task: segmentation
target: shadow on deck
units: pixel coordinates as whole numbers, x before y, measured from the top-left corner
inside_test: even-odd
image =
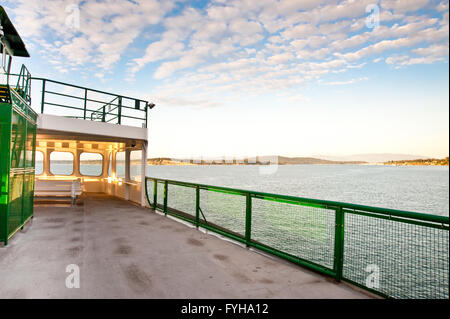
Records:
[[[346,285],[286,262],[270,258],[192,228],[155,213],[148,209],[135,206],[129,202],[105,195],[99,194],[85,197],[81,204],[73,207],[35,206],[35,217],[22,233],[15,236],[6,247],[0,247],[0,298],[369,298],[367,294]],[[71,263],[80,267],[80,288],[66,289],[66,267]]]

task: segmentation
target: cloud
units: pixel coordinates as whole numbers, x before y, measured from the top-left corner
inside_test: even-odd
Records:
[[[302,87],[305,82],[323,80],[329,73],[346,79],[320,82],[325,85],[346,85],[365,79],[355,72],[363,72],[368,65],[383,62],[396,67],[422,63],[427,64],[447,60],[449,27],[448,1],[408,0],[357,0],[265,0],[253,1],[245,0],[211,1],[204,3],[169,0],[89,0],[77,2],[80,10],[80,29],[67,27],[67,7],[73,4],[73,0],[46,0],[36,1],[18,0],[7,2],[16,16],[19,30],[36,51],[46,56],[52,68],[64,73],[73,68],[88,70],[94,66],[99,68],[98,76],[108,77],[114,67],[122,61],[128,68],[124,77],[131,80],[139,76],[147,76],[157,83],[156,89],[163,93],[164,102],[172,105],[186,104],[203,106],[220,104],[213,101],[229,95],[244,96]],[[366,7],[378,2],[380,24],[377,28],[369,28],[366,23],[367,18]],[[207,92],[217,93],[217,97],[208,96]]]
[[[367,77],[360,77],[362,78],[353,79],[345,81],[339,81],[327,82],[321,83],[324,85],[346,85],[353,84],[357,82],[369,80],[368,79]]]
[[[174,6],[174,1],[140,0],[131,1],[109,0],[91,1],[55,0],[44,0],[36,1],[18,0],[13,3],[12,10],[20,33],[25,37],[26,41],[41,46],[45,42],[46,49],[45,53],[53,59],[59,59],[68,64],[88,64],[92,63],[103,69],[109,69],[118,62],[127,49],[147,26],[158,24],[163,18]]]

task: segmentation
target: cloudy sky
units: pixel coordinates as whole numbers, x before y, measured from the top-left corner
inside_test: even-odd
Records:
[[[151,112],[149,135],[151,156],[244,156],[278,154],[289,156],[336,155],[367,153],[400,153],[442,157],[449,155],[449,64],[449,1],[418,0],[348,1],[324,0],[214,0],[210,1],[104,0],[93,1],[55,0],[15,0],[1,1],[26,43],[32,58],[24,61],[34,75],[147,99],[158,104]]]

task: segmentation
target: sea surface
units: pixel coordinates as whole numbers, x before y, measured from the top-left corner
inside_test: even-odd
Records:
[[[373,206],[411,211],[444,216],[449,216],[449,166],[391,166],[369,165],[282,165],[272,168],[254,165],[230,166],[210,165],[212,166],[147,166],[147,176],[166,179],[251,190],[271,193]]]

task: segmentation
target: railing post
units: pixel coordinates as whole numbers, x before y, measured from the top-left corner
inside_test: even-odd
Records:
[[[336,274],[336,280],[340,281],[342,279],[343,269],[344,237],[344,214],[343,210],[341,206],[336,209],[335,222],[335,233],[334,256],[334,270]]]
[[[42,90],[41,107],[41,114],[45,113],[44,112],[45,95],[45,87],[46,81],[44,78],[42,86]]]
[[[246,198],[246,224],[245,234],[246,246],[249,247],[250,247],[251,239],[251,229],[252,209],[252,198],[250,193],[247,193]]]
[[[105,122],[105,107],[107,106],[103,105],[102,110],[102,122]]]
[[[120,126],[121,122],[121,114],[122,110],[121,112],[122,102],[122,98],[120,95],[118,98],[118,123]]]
[[[86,119],[87,107],[87,89],[85,89],[84,100],[84,113],[83,117],[84,121]]]
[[[149,127],[148,126],[148,102],[146,102],[145,107],[145,128]]]
[[[164,207],[163,209],[165,214],[167,215],[167,207],[168,191],[168,182],[167,179],[164,183]]]
[[[154,190],[154,196],[153,209],[156,210],[157,204],[157,181],[155,178],[154,182],[154,186],[153,184]]]
[[[196,226],[198,229],[199,225],[200,221],[199,222],[200,206],[200,189],[198,185],[196,187],[196,211],[195,220]]]

